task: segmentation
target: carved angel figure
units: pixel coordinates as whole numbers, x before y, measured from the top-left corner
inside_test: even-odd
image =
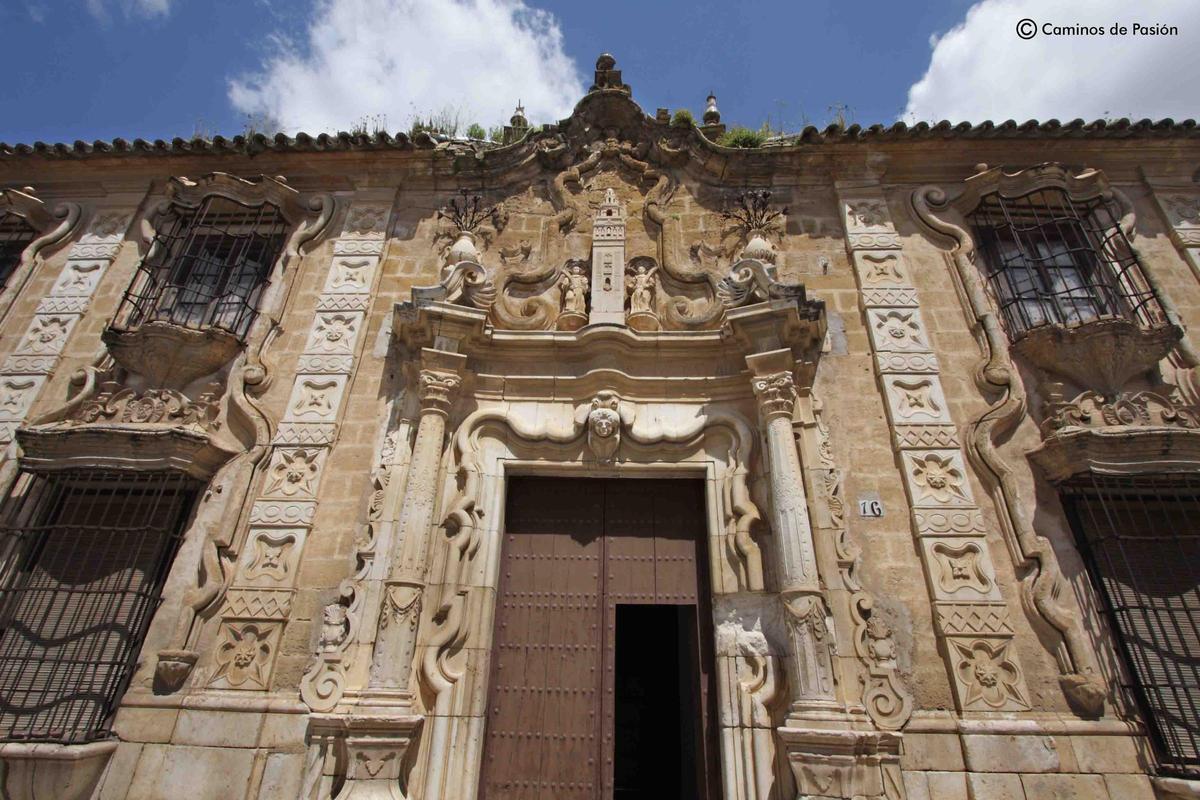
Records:
[[[573,263],[565,269],[559,282],[562,289],[562,309],[564,313],[574,313],[585,315],[589,286],[590,282],[583,265],[579,263]]]
[[[656,285],[655,275],[657,271],[657,266],[649,267],[644,263],[630,269],[630,281],[627,288],[629,294],[630,314],[645,313],[653,314]]]

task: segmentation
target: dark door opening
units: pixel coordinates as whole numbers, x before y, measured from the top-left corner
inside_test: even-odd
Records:
[[[695,800],[718,800],[721,794],[718,772],[713,630],[710,608],[704,482],[678,479],[580,479],[516,477],[508,483],[480,791],[485,800],[630,800],[643,797]]]
[[[690,800],[697,797],[697,744],[701,737],[698,657],[695,605],[620,605],[616,609],[615,731],[614,800]]]

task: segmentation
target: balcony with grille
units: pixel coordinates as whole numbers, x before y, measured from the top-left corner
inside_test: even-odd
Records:
[[[998,191],[984,196],[968,218],[976,244],[979,264],[1015,353],[1042,370],[1068,378],[1080,387],[1115,397],[1132,377],[1148,371],[1167,355],[1184,333],[1180,327],[1170,321],[1122,226],[1122,212],[1115,198],[1098,194],[1078,199],[1062,188],[1044,187],[1013,197]]]
[[[157,221],[153,241],[103,338],[117,361],[131,370],[145,375],[153,386],[178,389],[228,363],[245,342],[276,263],[286,243],[290,226],[277,206],[264,202],[253,207],[219,195],[209,195],[194,207],[171,204]]]
[[[913,212],[932,232],[953,241],[956,251],[954,262],[967,304],[988,344],[990,360],[983,379],[1007,388],[1006,408],[1024,411],[1026,394],[1040,417],[1042,444],[1027,454],[1050,480],[1060,482],[1082,473],[1126,474],[1200,471],[1200,410],[1186,374],[1195,360],[1174,306],[1155,280],[1156,264],[1142,259],[1132,242],[1136,226],[1135,207],[1098,169],[1069,170],[1055,163],[1045,163],[1014,171],[983,165],[953,191],[931,184],[913,194]]]

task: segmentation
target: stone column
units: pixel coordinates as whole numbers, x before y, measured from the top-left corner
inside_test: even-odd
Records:
[[[422,352],[422,368],[418,377],[420,414],[409,470],[409,476],[397,526],[397,532],[381,609],[370,682],[372,688],[398,690],[407,694],[424,591],[429,539],[440,480],[446,425],[450,409],[461,383],[460,373],[466,361],[465,355],[427,349]]]
[[[757,399],[761,422],[766,434],[771,487],[772,526],[776,552],[777,575],[789,632],[790,657],[788,661],[789,688],[794,711],[815,707],[828,709],[835,699],[830,651],[833,640],[827,609],[821,593],[802,471],[792,425],[793,414],[797,396],[793,373],[795,365],[791,351],[786,348],[748,356],[746,360],[753,374],[752,386]]]

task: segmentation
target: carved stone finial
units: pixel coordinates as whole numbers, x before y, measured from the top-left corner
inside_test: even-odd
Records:
[[[524,129],[529,127],[528,121],[525,115],[525,109],[519,99],[509,124],[515,129]]]
[[[604,90],[615,90],[631,94],[631,88],[622,82],[621,71],[615,68],[615,59],[611,54],[603,53],[597,58],[594,83],[590,90],[592,92]]]
[[[771,206],[771,192],[767,190],[748,190],[739,193],[730,198],[721,216],[745,237],[746,244],[738,258],[753,259],[771,264],[776,260],[775,248],[770,239],[772,232],[778,233],[788,208],[776,209]]]
[[[706,100],[706,108],[702,120],[707,125],[715,125],[720,123],[721,117],[717,104],[717,100],[714,94],[710,93]]]
[[[502,139],[502,144],[507,145],[519,140],[524,137],[531,127],[525,114],[525,109],[519,99],[516,107],[508,125],[504,127]]]
[[[486,222],[490,221],[498,227],[498,208],[494,206],[486,206],[480,196],[472,194],[464,188],[438,212],[438,217],[448,221],[453,229],[455,240],[447,254],[447,265],[451,266],[464,261],[479,262],[480,255],[476,245],[477,235]]]

